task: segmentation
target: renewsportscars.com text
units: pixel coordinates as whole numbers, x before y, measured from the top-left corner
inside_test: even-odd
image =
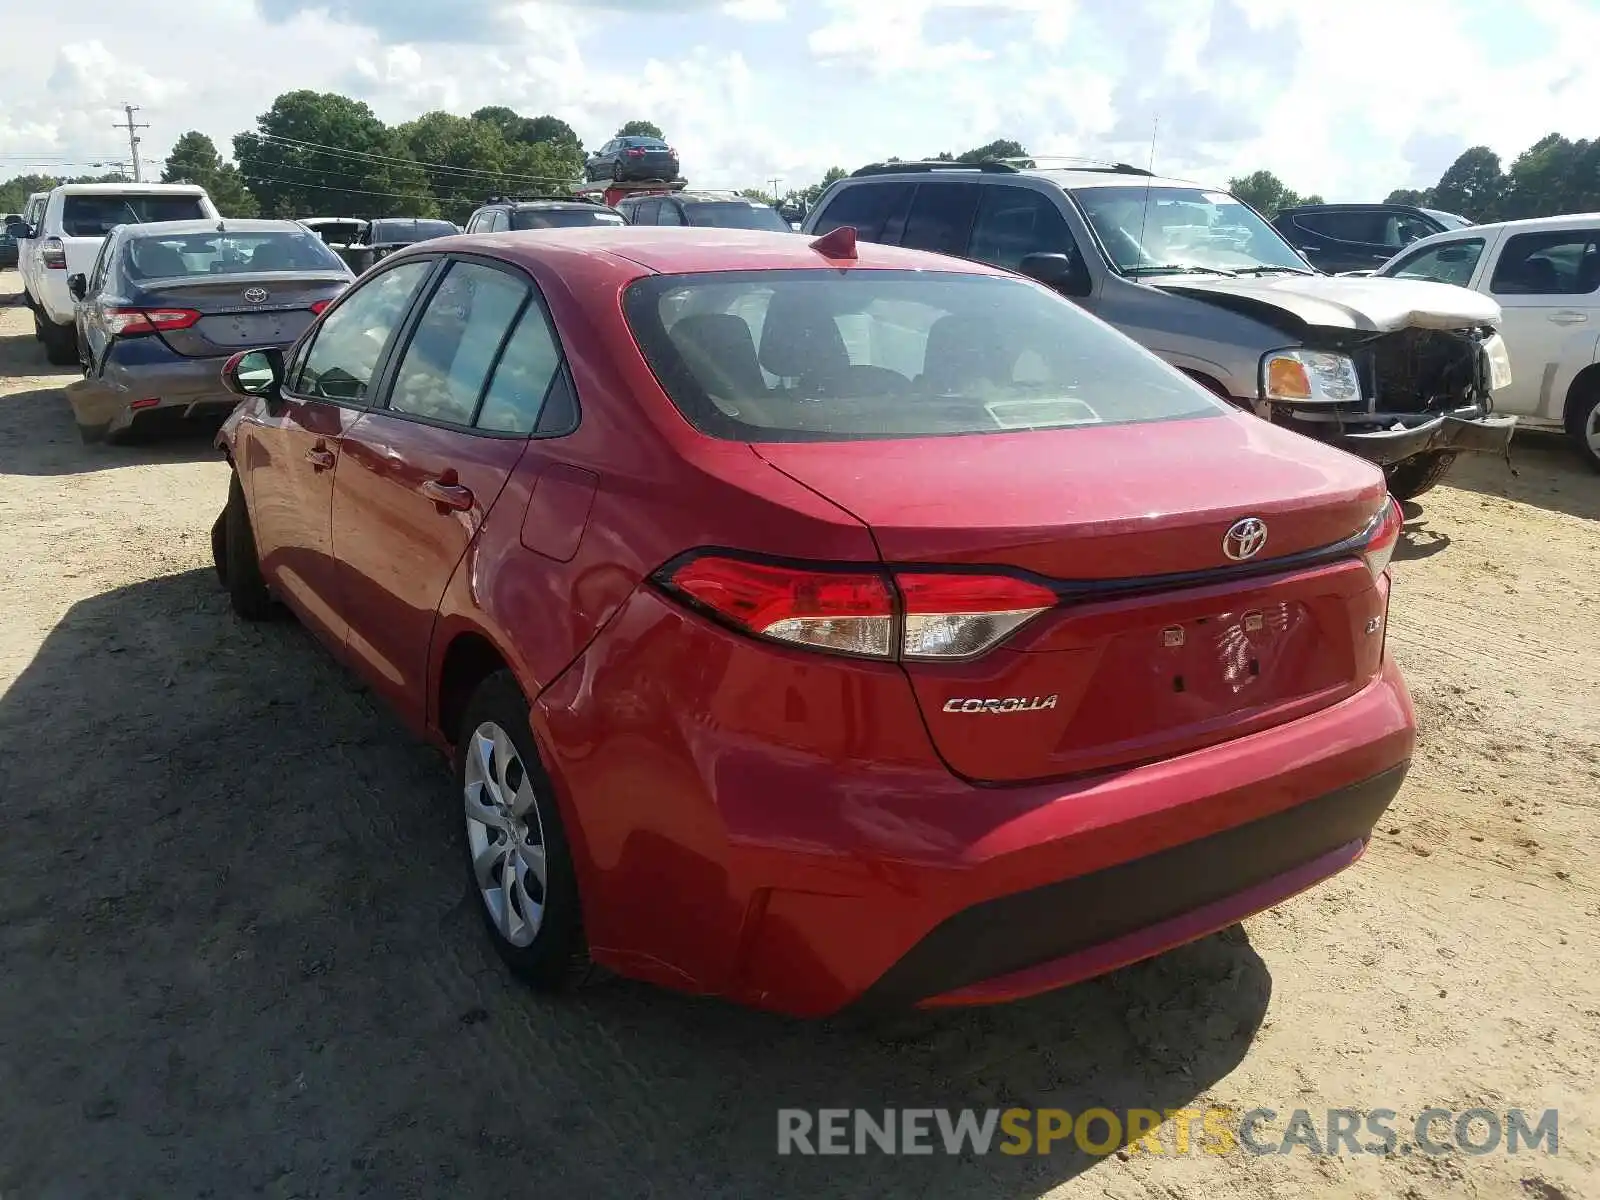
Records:
[[[779,1155],[970,1154],[1042,1155],[1073,1150],[1100,1157],[1120,1150],[1158,1155],[1225,1154],[1330,1156],[1559,1153],[1558,1111],[1425,1108],[1411,1117],[1384,1108],[1279,1111],[1263,1107],[1241,1112],[1225,1107],[1163,1110],[1091,1108],[1075,1114],[1062,1109],[778,1109],[778,1151]]]

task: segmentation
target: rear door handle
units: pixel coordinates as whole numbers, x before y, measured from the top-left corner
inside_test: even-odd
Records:
[[[440,478],[424,482],[421,486],[421,493],[439,507],[441,511],[468,511],[473,507],[475,500],[471,490],[459,482],[459,478],[454,470],[447,470]]]
[[[333,469],[336,463],[335,454],[320,442],[304,454],[305,459],[312,464],[314,470],[319,471]]]
[[[1588,319],[1587,314],[1581,311],[1569,310],[1562,310],[1551,314],[1549,320],[1553,323],[1560,325],[1572,325],[1586,323]]]

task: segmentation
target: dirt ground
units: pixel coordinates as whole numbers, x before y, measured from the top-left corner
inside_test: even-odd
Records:
[[[47,368],[23,308],[0,312],[0,1196],[33,1197],[884,1196],[1001,1200],[1041,1197],[1579,1197],[1600,1195],[1600,897],[1600,483],[1558,442],[1519,437],[1514,464],[1471,461],[1413,508],[1398,562],[1390,639],[1414,690],[1423,733],[1414,771],[1364,861],[1329,884],[1226,933],[1113,976],[1011,1008],[907,1018],[882,1027],[790,1022],[616,981],[552,1002],[510,984],[485,942],[463,890],[444,763],[416,745],[290,621],[251,628],[233,619],[210,570],[206,532],[224,497],[227,473],[203,437],[124,448],[80,446],[60,389],[73,373]],[[783,1158],[776,1154],[776,1108],[1006,1105],[1302,1109],[1560,1109],[1560,1154],[1359,1157],[1131,1156]],[[0,299],[19,290],[15,273],[2,272]]]

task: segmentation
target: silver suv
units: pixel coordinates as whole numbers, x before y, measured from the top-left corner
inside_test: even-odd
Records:
[[[803,233],[822,234],[848,224],[862,239],[963,256],[1019,272],[1052,286],[1223,397],[1267,419],[1344,448],[1384,467],[1394,495],[1405,500],[1434,486],[1462,450],[1506,454],[1517,420],[1493,412],[1492,391],[1511,382],[1497,304],[1476,292],[1441,284],[1329,277],[1316,272],[1256,211],[1227,192],[1120,164],[1081,164],[1056,170],[996,161],[974,166],[934,162],[878,164],[860,169],[827,189],[803,224]]]

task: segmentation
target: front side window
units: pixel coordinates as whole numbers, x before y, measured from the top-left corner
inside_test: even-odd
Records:
[[[459,425],[471,425],[491,369],[511,327],[529,295],[527,285],[505,271],[473,263],[454,262],[430,296],[396,370],[388,404],[396,412]]]
[[[662,200],[659,206],[657,224],[664,226],[681,226],[686,225],[682,209],[678,202],[670,200]]]
[[[306,356],[294,390],[307,397],[350,403],[362,403],[384,350],[408,308],[414,293],[435,264],[429,260],[410,261],[357,284],[338,307],[325,317]]]
[[[62,221],[65,236],[97,237],[106,235],[115,225],[203,219],[206,215],[199,195],[135,193],[97,193],[93,194],[70,194],[64,197]]]
[[[1064,217],[1050,196],[1031,189],[999,185],[981,188],[982,195],[968,253],[971,258],[1014,271],[1026,255],[1036,253],[1075,253],[1076,244]]]
[[[713,436],[745,441],[838,441],[1031,430],[1205,416],[1228,411],[1213,395],[1062,298],[1021,280],[951,272],[793,270],[648,277],[629,286],[624,309],[638,344],[669,397],[692,425]]]
[[[123,265],[130,278],[137,280],[284,271],[328,271],[346,273],[346,266],[321,238],[310,232],[299,230],[240,233],[205,233],[158,236],[132,236],[126,242]]]
[[[1600,282],[1600,228],[1519,234],[1507,239],[1494,270],[1489,290],[1496,295],[1579,295],[1595,292]]]
[[[1310,274],[1308,266],[1268,222],[1230,194],[1176,186],[1112,185],[1074,188],[1073,194],[1118,271],[1133,277],[1195,272],[1224,274],[1280,270]]]
[[[1449,241],[1416,250],[1376,273],[1388,277],[1445,283],[1468,287],[1485,245],[1481,237]]]

